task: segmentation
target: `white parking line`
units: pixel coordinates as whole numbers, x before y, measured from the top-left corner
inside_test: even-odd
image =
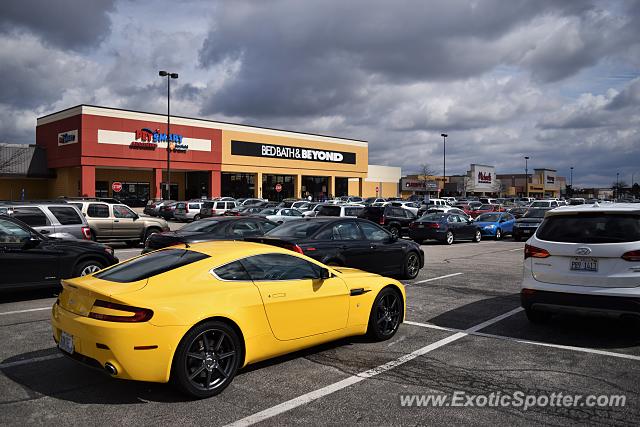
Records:
[[[402,356],[385,364],[352,376],[327,386],[305,394],[292,399],[229,424],[228,426],[249,426],[273,417],[313,401],[341,390],[352,385],[390,370],[414,359],[462,338],[478,330],[486,327],[518,312],[522,309],[517,308],[487,321],[423,347],[411,353]]]
[[[47,310],[51,310],[51,307],[41,307],[43,308],[38,308],[21,310],[5,312],[0,312],[0,315],[6,315],[23,313],[40,311]]]
[[[38,362],[55,359],[65,357],[61,354],[52,354],[54,355],[44,356],[38,357],[15,361],[2,364],[0,364],[0,370],[17,366]]]
[[[442,279],[456,276],[464,274],[461,272],[457,272],[459,273],[454,273],[437,277],[423,280],[415,282],[406,283],[405,286],[409,285],[420,284],[429,282]]]
[[[523,339],[493,334],[489,334],[480,332],[471,332],[469,335],[495,339],[519,343],[559,349],[607,356],[640,361],[640,356],[627,354],[582,347],[563,345]],[[462,330],[444,327],[432,324],[409,321],[405,321],[404,323],[409,325],[438,330],[442,330],[452,332],[462,332]]]
[[[525,249],[523,248],[517,248],[515,249],[507,250],[511,252],[512,251],[522,251]]]

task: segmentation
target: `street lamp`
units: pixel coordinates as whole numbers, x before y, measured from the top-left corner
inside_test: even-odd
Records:
[[[440,133],[443,138],[443,194],[445,189],[446,181],[446,139],[449,135],[445,133]]]
[[[529,185],[528,166],[528,160],[530,159],[529,155],[524,157],[525,161],[525,174],[526,184],[525,182],[526,190],[526,196],[528,199],[529,195]]]
[[[570,185],[573,191],[573,173],[574,167],[572,167],[574,166],[570,167]]]
[[[619,197],[619,191],[620,193],[619,184],[619,173],[616,173],[616,189],[614,199],[620,198]]]
[[[178,73],[172,73],[165,71],[159,71],[159,77],[167,77],[167,187],[167,200],[171,200],[171,193],[170,158],[170,140],[169,142],[170,134],[170,83],[171,79],[178,79]]]

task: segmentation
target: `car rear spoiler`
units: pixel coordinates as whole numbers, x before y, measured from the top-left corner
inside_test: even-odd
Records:
[[[265,244],[282,248],[287,249],[303,254],[303,249],[294,242],[281,239],[277,238],[265,237],[248,237],[243,239],[245,240],[243,241]]]

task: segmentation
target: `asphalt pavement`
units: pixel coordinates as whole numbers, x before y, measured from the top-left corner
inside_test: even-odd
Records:
[[[299,352],[245,368],[220,396],[198,401],[187,400],[168,385],[115,380],[60,356],[51,337],[49,314],[56,292],[23,293],[3,298],[0,307],[0,399],[2,424],[129,425],[171,424],[186,425],[288,425],[292,424],[331,425],[502,424],[584,424],[637,425],[640,421],[639,389],[640,359],[640,335],[636,324],[616,320],[560,316],[543,325],[531,325],[518,306],[524,244],[508,240],[448,245],[424,244],[427,264],[416,279],[406,282],[407,304],[406,321],[392,340],[375,344],[364,338],[348,339]],[[558,396],[625,396],[625,406],[547,405],[541,397]],[[489,404],[491,392],[496,396],[531,396],[538,401],[531,407]],[[447,396],[448,400],[440,406],[407,406],[412,396]],[[117,248],[118,258],[127,259],[141,250]],[[462,395],[460,407],[452,403],[455,395]]]

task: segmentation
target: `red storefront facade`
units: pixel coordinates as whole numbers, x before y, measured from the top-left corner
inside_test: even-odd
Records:
[[[112,187],[113,182],[122,182],[126,194],[149,198],[161,198],[166,188],[167,149],[167,143],[171,146],[171,166],[172,198],[211,197],[221,196],[221,130],[210,127],[183,124],[186,120],[177,119],[171,126],[168,135],[166,120],[161,120],[159,115],[82,105],[39,118],[36,130],[36,143],[46,149],[48,166],[56,171],[56,179],[51,185],[50,193],[71,196],[115,196]]]

